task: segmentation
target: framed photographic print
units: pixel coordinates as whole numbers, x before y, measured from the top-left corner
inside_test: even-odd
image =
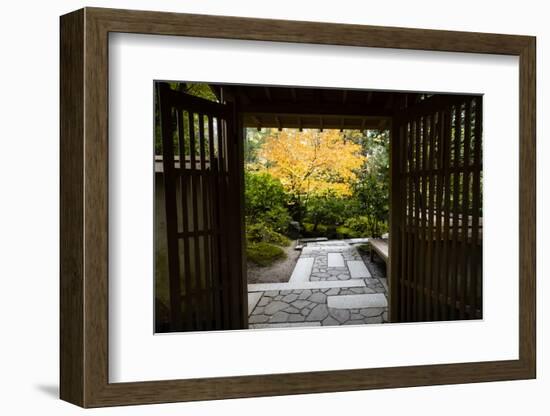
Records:
[[[89,8],[61,16],[61,399],[87,408],[91,407],[535,378],[536,371],[535,287],[535,37]]]

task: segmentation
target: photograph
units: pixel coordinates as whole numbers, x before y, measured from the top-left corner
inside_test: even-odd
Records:
[[[227,330],[249,330],[483,319],[482,248],[483,244],[482,95],[296,86],[231,84],[176,80],[155,80],[151,161],[154,166],[154,261],[155,333]]]
[[[29,279],[10,279],[26,287],[5,293],[35,293],[42,320],[46,300],[56,304],[49,316],[58,319],[59,331],[47,331],[58,358],[48,353],[39,361],[50,368],[52,386],[58,385],[59,399],[83,408],[160,405],[178,412],[177,401],[242,407],[236,400],[283,395],[296,414],[296,401],[311,399],[302,409],[364,410],[364,406],[319,405],[322,396],[368,397],[369,409],[402,413],[418,407],[426,414],[438,414],[450,402],[462,414],[474,404],[486,414],[516,412],[516,407],[535,403],[545,385],[531,380],[537,378],[537,326],[537,269],[540,258],[537,179],[537,101],[540,97],[540,40],[547,25],[527,17],[530,8],[501,9],[497,20],[491,7],[460,8],[450,17],[438,8],[392,8],[391,15],[377,16],[375,8],[334,7],[330,14],[294,2],[294,6],[255,14],[253,8],[203,9],[180,7],[143,10],[86,7],[58,14],[60,31],[53,36],[60,54],[54,81],[39,84],[58,93],[59,113],[46,131],[59,134],[59,149],[48,155],[42,135],[30,135],[41,150],[26,166],[37,166],[51,159],[59,195],[59,253],[37,252],[59,266],[57,285],[44,281],[43,261],[29,262],[28,243],[21,264],[36,266],[36,284],[58,290],[58,298],[42,290],[29,291]],[[29,125],[29,96],[14,82],[15,102],[27,116],[13,125],[10,178],[21,171],[22,127]],[[24,188],[16,208],[34,210],[26,219],[34,220],[52,186],[35,187],[43,171]],[[21,242],[42,234],[22,232],[20,222],[6,216]],[[11,319],[29,334],[23,341],[35,345],[40,334]],[[23,378],[30,370],[15,360]],[[32,34],[28,38],[33,45],[43,39]],[[39,230],[53,222],[41,219]],[[456,399],[467,390],[469,400]],[[55,107],[39,106],[53,114]]]

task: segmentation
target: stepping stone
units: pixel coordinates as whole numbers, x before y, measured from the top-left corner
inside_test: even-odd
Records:
[[[288,322],[302,322],[305,320],[305,316],[304,316],[297,314],[291,314],[290,316],[289,314],[289,318]]]
[[[347,321],[342,325],[362,325],[366,323],[361,319],[356,319],[358,320],[351,320]]]
[[[347,264],[351,277],[352,278],[369,278],[372,276],[371,275],[367,268],[362,260],[356,260],[352,261],[348,261]]]
[[[333,308],[347,309],[364,308],[376,308],[387,307],[387,300],[384,294],[380,294],[368,294],[348,295],[328,296],[327,303],[328,307]]]
[[[309,321],[320,321],[324,319],[328,316],[328,309],[326,305],[324,304],[318,304],[311,312],[307,317],[306,320]]]
[[[321,322],[289,322],[285,323],[273,323],[269,324],[265,323],[250,325],[250,329],[260,329],[283,328],[306,327],[312,327],[321,326]]]
[[[291,303],[295,301],[298,297],[298,295],[296,294],[289,294],[282,298],[282,299],[284,302]]]
[[[281,301],[273,301],[265,307],[264,312],[264,313],[268,315],[272,315],[277,312],[287,308],[291,305]]]
[[[366,323],[369,324],[376,324],[383,323],[383,320],[381,316],[375,316],[377,317],[366,318]]]
[[[340,324],[337,320],[330,316],[327,317],[327,318],[322,321],[322,325],[325,326],[333,326],[340,325]]]
[[[295,300],[291,305],[296,308],[299,309],[301,309],[310,304],[310,302],[306,300]]]
[[[349,310],[345,309],[329,309],[329,314],[340,323],[344,323],[350,319],[350,314]]]
[[[289,283],[305,282],[309,281],[314,261],[314,258],[299,258],[289,280]]]
[[[256,306],[263,294],[262,292],[251,292],[253,293],[248,293],[248,315],[250,315]]]
[[[345,267],[344,259],[341,253],[328,253],[328,267],[331,268],[340,267]]]
[[[317,293],[313,293],[308,299],[309,301],[317,303],[323,303],[325,302],[327,297],[324,293],[318,292]]]
[[[281,311],[280,311],[276,313],[270,318],[270,322],[276,323],[285,322],[288,320],[289,314],[285,312]]]
[[[364,279],[347,279],[349,280],[335,281],[314,281],[304,282],[270,283],[248,284],[248,292],[259,292],[268,291],[264,295],[268,296],[268,293],[278,293],[279,290],[304,290],[308,289],[310,290],[314,289],[341,288],[362,287],[366,287]]]
[[[361,314],[368,318],[381,315],[385,310],[386,312],[386,308],[368,308],[364,309],[361,309]]]
[[[263,323],[268,321],[270,317],[265,315],[254,315],[250,317],[249,318],[249,323],[252,324]]]

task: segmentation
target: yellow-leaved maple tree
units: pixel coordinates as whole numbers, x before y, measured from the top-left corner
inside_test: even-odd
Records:
[[[351,194],[351,184],[356,178],[355,171],[361,167],[366,159],[361,153],[361,145],[345,140],[344,134],[336,130],[326,130],[322,132],[315,130],[306,130],[302,131],[286,129],[268,136],[260,153],[265,169],[273,176],[279,179],[287,192],[298,198],[303,195],[309,196],[326,194],[330,192],[336,196],[347,196]]]

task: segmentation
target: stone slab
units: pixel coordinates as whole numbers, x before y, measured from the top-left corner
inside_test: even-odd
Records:
[[[344,259],[341,253],[330,253],[330,252],[327,254],[328,258],[328,267],[331,268],[340,268],[345,267]]]
[[[351,261],[347,261],[347,265],[350,272],[351,277],[354,278],[369,278],[372,276],[371,275],[367,268],[362,260],[349,260]]]
[[[312,269],[314,262],[314,258],[299,258],[289,280],[290,283],[305,282],[309,281]]]
[[[266,283],[248,284],[248,292],[261,292],[268,291],[291,290],[321,289],[340,288],[363,287],[367,287],[363,279],[350,279],[349,280],[335,281],[318,281],[275,283]]]
[[[303,248],[302,253],[305,254],[309,254],[313,252],[317,252],[321,251],[328,252],[338,252],[343,250],[347,250],[352,248],[352,246],[348,245],[329,245],[323,246],[320,245],[316,246],[307,246]]]
[[[362,244],[367,243],[369,242],[369,238],[351,238],[353,239],[348,239],[345,241],[351,244]]]
[[[263,292],[251,292],[253,293],[248,293],[248,315],[250,315],[256,306],[263,294]]]
[[[379,280],[384,287],[384,289],[387,291],[385,292],[389,292],[388,284],[387,282],[387,278],[379,278]]]
[[[384,294],[376,293],[378,294],[369,294],[347,295],[329,296],[327,299],[327,306],[330,308],[351,309],[364,308],[376,308],[387,307],[387,300]]]

